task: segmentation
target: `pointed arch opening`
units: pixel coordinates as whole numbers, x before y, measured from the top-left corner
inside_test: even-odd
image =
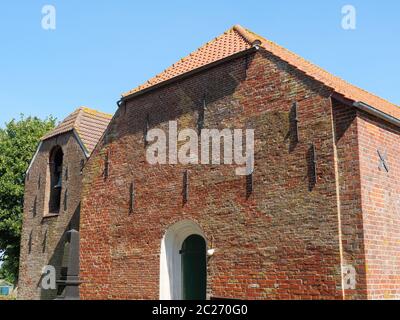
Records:
[[[50,181],[49,186],[50,188],[49,193],[48,212],[51,214],[59,214],[61,205],[62,178],[64,154],[60,146],[55,146],[50,153],[49,164]]]

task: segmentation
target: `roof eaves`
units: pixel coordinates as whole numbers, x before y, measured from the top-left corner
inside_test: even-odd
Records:
[[[256,44],[249,49],[243,50],[234,54],[224,58],[205,65],[195,69],[189,71],[174,77],[161,82],[149,87],[143,89],[139,91],[122,95],[120,102],[143,94],[156,89],[178,81],[186,78],[203,71],[214,67],[221,64],[235,59],[257,51],[259,48]]]
[[[90,157],[90,153],[86,146],[82,140],[79,134],[79,132],[78,130],[74,128],[72,131],[78,142],[78,143],[83,151],[87,159],[88,158]]]
[[[393,116],[387,113],[383,112],[368,104],[362,101],[357,101],[350,99],[335,91],[335,92],[331,94],[331,98],[332,98],[347,106],[356,108],[357,109],[363,111],[380,119],[390,123],[396,127],[400,127],[400,120]]]
[[[34,162],[37,157],[41,147],[43,143],[43,141],[40,141],[37,148],[35,153],[31,160],[27,170],[26,171],[26,175],[28,174]]]
[[[361,101],[355,101],[353,104],[354,107],[358,109],[366,112],[390,123],[396,126],[396,127],[400,127],[400,120],[386,113],[379,110],[372,106],[368,105],[368,104]]]

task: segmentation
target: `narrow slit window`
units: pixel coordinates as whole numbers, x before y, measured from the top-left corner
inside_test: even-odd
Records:
[[[30,254],[32,250],[33,235],[33,231],[31,231],[29,235],[28,244],[28,253]]]
[[[129,202],[129,213],[133,213],[134,212],[135,200],[135,187],[133,181],[130,185],[129,192],[129,197],[130,195]]]
[[[144,144],[146,148],[148,144],[147,140],[147,136],[150,128],[150,117],[148,113],[146,116],[144,128],[143,133]]]
[[[293,116],[292,114],[293,132],[293,139],[295,143],[299,142],[299,130],[298,126],[299,122],[298,115],[298,104],[296,101],[293,105],[292,109]]]
[[[64,211],[67,211],[68,209],[68,189],[66,189],[64,195]]]
[[[197,127],[198,133],[199,135],[201,134],[201,130],[204,128],[205,112],[206,104],[206,100],[204,97],[202,105],[199,107],[198,112]]]
[[[314,144],[312,146],[312,158],[313,172],[314,180],[316,183],[317,177],[317,157],[316,148]]]
[[[188,202],[189,198],[189,174],[188,170],[185,170],[183,176],[183,191],[182,189],[183,203],[186,204]]]
[[[253,178],[253,173],[249,173],[251,174],[246,175],[246,198],[249,198],[253,192],[254,185]]]
[[[45,253],[46,251],[47,239],[47,235],[48,231],[46,229],[44,236],[42,244],[42,253]]]
[[[104,165],[104,179],[106,180],[109,176],[109,152],[108,150],[105,156]]]
[[[36,195],[34,201],[32,211],[33,218],[34,217],[37,215],[37,197]]]

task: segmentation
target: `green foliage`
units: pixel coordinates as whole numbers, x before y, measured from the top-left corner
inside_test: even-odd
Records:
[[[9,281],[15,283],[18,275],[20,236],[22,224],[22,220],[25,174],[30,162],[37,148],[41,137],[55,126],[55,119],[51,117],[44,120],[34,117],[25,118],[22,114],[18,121],[14,120],[7,122],[4,129],[0,128],[0,253],[3,252],[1,259],[3,263],[0,269],[0,278],[4,278]]]

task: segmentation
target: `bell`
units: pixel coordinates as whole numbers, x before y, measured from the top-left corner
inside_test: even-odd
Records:
[[[55,184],[54,189],[57,189],[62,187],[62,178],[60,174],[58,180],[58,181],[56,185]]]

